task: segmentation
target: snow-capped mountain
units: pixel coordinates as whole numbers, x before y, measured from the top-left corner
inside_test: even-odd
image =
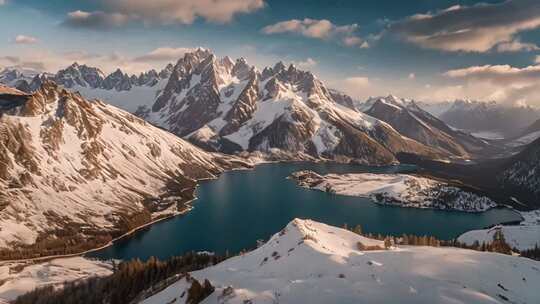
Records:
[[[366,114],[386,122],[403,135],[413,139],[426,145],[431,147],[435,147],[452,155],[467,158],[486,151],[489,147],[488,143],[469,134],[451,128],[442,121],[419,107],[414,101],[405,99],[398,98],[392,95],[385,97],[370,98],[363,104],[360,107]]]
[[[0,252],[4,258],[61,253],[68,251],[78,251],[99,246],[128,231],[162,217],[180,213],[188,209],[197,179],[214,177],[224,170],[248,165],[229,156],[207,153],[170,133],[158,128],[127,112],[99,101],[90,102],[79,95],[58,86],[53,82],[47,81],[31,96],[12,89],[1,87],[0,93]],[[9,250],[15,248],[15,255],[10,255]]]
[[[11,68],[8,67],[3,69],[0,73],[0,84],[2,84],[14,88],[16,88],[24,92],[28,92],[33,91],[38,88],[41,83],[40,79],[44,77],[50,77],[51,75],[38,71],[31,69],[26,69],[17,67]]]
[[[58,84],[70,89],[80,87],[98,89],[122,91],[126,91],[131,89],[135,86],[148,86],[152,87],[156,85],[160,79],[167,79],[170,75],[173,67],[170,63],[164,69],[159,72],[153,69],[138,75],[129,75],[118,69],[107,75],[98,68],[89,66],[75,62],[67,68],[59,70],[56,74],[42,73],[32,70],[24,70],[7,68],[0,72],[0,83],[14,87],[14,81],[22,82],[25,81],[30,85],[34,82],[38,86],[32,87],[35,91],[45,79],[54,81]]]
[[[436,104],[425,103],[421,105],[422,108],[436,116],[449,125],[472,132],[483,132],[488,131],[501,133],[504,137],[512,137],[535,121],[540,117],[540,110],[529,106],[512,106],[501,104],[494,102],[486,102],[466,100],[457,100],[440,104]]]
[[[140,304],[190,303],[190,288],[195,280],[202,283],[206,280],[214,287],[201,303],[395,303],[539,303],[540,295],[534,287],[540,279],[537,262],[530,259],[500,254],[445,247],[393,245],[386,249],[383,242],[360,236],[350,231],[307,220],[295,219],[265,244],[251,252],[234,257],[214,266],[170,279],[173,283],[167,287],[147,291],[150,295]]]
[[[141,105],[151,104],[155,99],[157,94],[167,82],[173,67],[171,63],[159,72],[153,69],[138,75],[129,75],[118,69],[107,75],[98,68],[89,66],[83,64],[73,63],[72,65],[53,74],[34,71],[22,71],[18,69],[13,69],[7,68],[0,72],[0,83],[17,88],[28,93],[35,91],[47,80],[51,80],[64,87],[72,91],[79,91],[85,98],[92,99],[100,99],[105,101],[110,104],[117,106],[128,111],[133,112]]]
[[[248,151],[259,151],[285,158],[303,159],[326,158],[357,161],[374,164],[387,164],[395,161],[395,153],[405,151],[438,157],[448,155],[442,151],[428,147],[414,140],[402,136],[389,125],[352,108],[352,99],[344,94],[327,89],[322,81],[311,73],[297,69],[294,65],[286,66],[281,62],[260,72],[241,58],[235,61],[227,57],[219,59],[207,50],[199,49],[180,59],[174,67],[169,80],[152,105],[140,107],[136,113],[143,118],[195,143],[208,149],[230,153]]]

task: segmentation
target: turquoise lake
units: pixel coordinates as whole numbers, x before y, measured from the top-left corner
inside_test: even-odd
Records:
[[[433,235],[441,239],[451,239],[468,230],[482,228],[498,223],[519,220],[519,216],[510,209],[494,209],[481,213],[472,213],[396,207],[379,205],[366,198],[341,196],[300,188],[292,181],[285,178],[294,171],[308,169],[321,173],[345,173],[358,172],[389,173],[414,171],[413,167],[405,165],[385,167],[369,167],[354,165],[299,163],[260,164],[253,170],[234,171],[225,173],[216,180],[202,181],[197,190],[198,199],[193,202],[194,208],[185,215],[162,221],[141,230],[128,237],[117,241],[110,247],[88,254],[88,256],[106,259],[111,258],[125,259],[138,258],[145,260],[152,256],[163,259],[190,251],[208,251],[222,253],[237,253],[243,249],[255,248],[257,240],[266,240],[273,234],[278,232],[294,218],[309,218],[329,224],[339,226],[346,224],[351,227],[359,223],[365,232],[378,233],[385,235],[400,235],[404,233],[422,235]]]

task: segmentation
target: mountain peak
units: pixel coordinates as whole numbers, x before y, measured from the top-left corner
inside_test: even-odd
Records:
[[[285,69],[286,68],[285,64],[281,61],[279,61],[274,65],[273,70],[276,73],[280,71]]]

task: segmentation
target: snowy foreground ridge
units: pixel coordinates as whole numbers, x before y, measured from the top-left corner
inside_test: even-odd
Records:
[[[521,214],[524,219],[519,225],[503,226],[496,226],[489,229],[472,230],[461,235],[458,239],[458,241],[471,245],[477,240],[479,244],[486,243],[491,243],[493,239],[493,236],[498,229],[502,230],[506,241],[511,247],[521,250],[533,249],[537,244],[540,248],[540,209],[528,212],[521,212]]]
[[[201,303],[415,303],[540,303],[540,294],[537,289],[540,278],[540,262],[519,257],[454,248],[407,246],[392,247],[388,250],[359,251],[358,242],[366,246],[383,246],[383,242],[366,238],[349,231],[309,220],[295,219],[265,244],[252,252],[232,258],[212,267],[190,274],[200,281],[209,280],[216,290]],[[141,304],[185,303],[190,284],[182,279],[141,302]]]
[[[403,207],[446,209],[458,210],[470,212],[481,212],[496,206],[495,202],[488,198],[461,189],[446,183],[431,179],[405,174],[378,174],[366,173],[344,174],[329,174],[322,176],[312,171],[306,170],[292,173],[290,178],[296,180],[299,186],[341,195],[369,197],[378,203],[395,205]]]

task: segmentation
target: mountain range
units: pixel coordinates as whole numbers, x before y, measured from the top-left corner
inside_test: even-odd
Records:
[[[438,116],[426,104],[392,96],[371,98],[360,104],[345,94],[328,87],[312,73],[281,62],[260,71],[244,59],[218,58],[208,50],[200,48],[186,54],[173,65],[169,64],[160,72],[152,71],[130,76],[118,70],[108,75],[96,68],[75,64],[54,74],[32,74],[25,71],[5,70],[0,75],[0,81],[15,85],[26,81],[31,90],[43,96],[43,90],[51,90],[54,82],[61,87],[54,88],[81,99],[98,97],[128,110],[146,122],[168,131],[208,151],[245,156],[256,156],[271,160],[328,160],[378,165],[397,163],[400,155],[415,155],[425,160],[486,158],[499,155],[502,143],[480,139],[447,124],[442,118],[447,113],[469,108],[480,109],[503,108],[493,104],[460,101],[439,105]],[[24,107],[29,94],[10,94],[9,102],[1,101],[0,108],[3,112],[12,111],[11,106]],[[533,123],[525,134],[535,134],[537,129]],[[99,100],[88,104],[103,105]],[[40,83],[38,90],[31,88]],[[54,114],[61,115],[63,110]]]
[[[478,154],[489,152],[494,153],[497,147],[491,145],[487,142],[471,135],[451,127],[442,121],[418,106],[414,101],[400,98],[391,95],[387,97],[370,98],[358,107],[366,114],[386,122],[403,135],[418,141],[428,146],[433,147],[446,152],[449,154],[464,158],[478,157]]]
[[[540,118],[540,110],[531,106],[521,105],[507,105],[494,102],[485,102],[469,100],[456,100],[451,102],[433,103],[421,102],[419,106],[440,119],[449,125],[472,133],[481,136],[487,132],[493,133],[499,138],[504,137],[508,138],[515,137],[531,124]]]
[[[207,50],[199,50],[186,54],[175,66],[168,82],[158,95],[153,105],[140,107],[135,114],[153,123],[208,149],[229,153],[253,152],[258,151],[280,159],[330,159],[375,164],[388,164],[396,161],[394,155],[399,152],[406,151],[437,157],[447,156],[443,152],[402,136],[388,124],[351,108],[347,98],[329,89],[313,73],[300,70],[293,65],[286,66],[281,62],[260,72],[241,58],[235,61],[227,57],[219,59]]]
[[[511,125],[517,119],[525,126],[534,117],[539,118],[533,110],[504,108],[494,104],[466,101],[438,104],[430,104],[403,99],[392,96],[371,98],[360,104],[345,94],[331,88],[309,71],[303,71],[292,65],[287,66],[281,62],[260,71],[242,58],[233,61],[230,57],[218,58],[208,50],[200,48],[186,54],[174,64],[169,64],[159,72],[151,70],[137,76],[124,73],[119,69],[107,75],[97,68],[75,63],[53,74],[6,69],[0,73],[0,82],[30,92],[35,91],[44,80],[51,80],[70,90],[79,92],[88,99],[100,99],[133,113],[151,123],[186,139],[207,150],[246,155],[261,154],[267,159],[280,160],[294,159],[305,160],[323,159],[370,164],[388,164],[397,162],[395,155],[402,152],[419,154],[433,159],[493,157],[501,152],[501,146],[478,138],[452,127],[457,121],[450,117],[467,115],[486,116],[485,120],[492,121],[494,113],[507,113]]]

